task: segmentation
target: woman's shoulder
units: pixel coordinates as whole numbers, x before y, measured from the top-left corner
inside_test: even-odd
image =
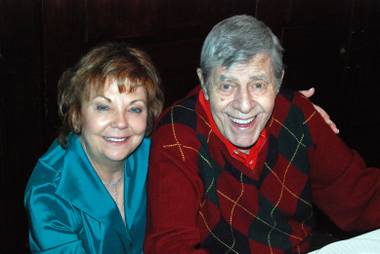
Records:
[[[62,162],[64,158],[66,153],[66,149],[62,147],[58,141],[54,140],[53,142],[45,153],[39,158],[35,167],[35,170],[44,170],[51,169],[54,171],[59,171],[59,170],[62,166]]]
[[[53,192],[59,181],[64,166],[64,162],[66,154],[66,149],[62,147],[58,141],[55,139],[48,149],[38,160],[36,164],[28,181],[26,188],[26,192],[30,191],[30,189],[45,186],[46,190]]]

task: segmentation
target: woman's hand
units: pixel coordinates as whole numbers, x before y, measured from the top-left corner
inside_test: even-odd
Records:
[[[320,115],[321,115],[324,120],[330,127],[334,132],[334,133],[338,134],[339,133],[339,129],[336,127],[335,123],[331,120],[329,115],[328,114],[324,109],[317,105],[313,103],[314,108],[315,108]],[[315,88],[311,87],[313,88],[311,88],[307,90],[300,90],[299,92],[305,96],[305,97],[310,98],[315,92]]]

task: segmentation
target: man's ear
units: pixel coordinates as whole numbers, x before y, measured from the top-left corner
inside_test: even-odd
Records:
[[[208,94],[208,93],[205,80],[204,79],[203,73],[201,68],[197,68],[197,70],[196,70],[200,83],[201,86],[204,93],[205,99],[207,100],[209,99]]]
[[[277,89],[277,94],[279,92],[280,88],[281,85],[284,77],[285,72],[283,68],[280,81],[279,85]]]
[[[281,83],[282,83],[284,76],[285,72],[284,69],[282,70],[281,81],[280,79]]]

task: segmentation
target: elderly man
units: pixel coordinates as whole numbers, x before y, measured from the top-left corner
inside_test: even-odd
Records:
[[[169,253],[259,253],[304,253],[308,251],[313,232],[313,204],[317,205],[343,230],[367,230],[380,226],[380,169],[367,168],[360,155],[348,148],[323,120],[309,101],[299,93],[280,89],[283,76],[282,48],[277,38],[266,25],[250,16],[242,15],[232,17],[218,23],[207,36],[202,49],[200,69],[196,70],[202,84],[186,97],[169,108],[163,115],[153,136],[148,183],[148,224],[145,250],[146,254]]]

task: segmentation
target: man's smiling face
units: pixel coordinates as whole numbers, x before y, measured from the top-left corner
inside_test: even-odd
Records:
[[[271,57],[269,55],[260,53],[255,56],[249,61],[243,64],[235,64],[227,69],[221,66],[214,69],[211,74],[208,80],[208,85],[203,86],[206,98],[209,100],[213,118],[221,134],[229,140],[233,144],[246,152],[255,144],[269,119],[272,113],[276,96],[278,92],[275,79],[273,72]]]

